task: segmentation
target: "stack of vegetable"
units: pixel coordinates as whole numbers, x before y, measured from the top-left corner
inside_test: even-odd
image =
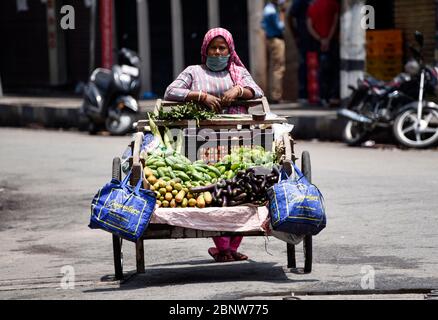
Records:
[[[237,172],[236,176],[231,179],[222,179],[217,183],[202,187],[198,187],[190,188],[190,191],[195,193],[204,192],[211,192],[212,196],[212,205],[222,207],[239,205],[249,203],[257,205],[264,205],[267,200],[267,189],[273,186],[278,181],[280,173],[277,166],[273,166],[271,171],[266,172],[266,168],[261,167],[249,168],[245,170],[241,170]]]
[[[216,183],[221,176],[220,172],[216,167],[205,164],[202,160],[193,163],[187,158],[175,151],[162,151],[158,150],[148,155],[146,159],[143,159],[145,170],[150,170],[151,175],[147,178],[152,180],[161,178],[166,181],[170,181],[172,179],[178,178],[185,182],[190,182],[192,186],[203,186]]]
[[[235,150],[230,154],[225,156],[221,161],[216,163],[214,167],[218,168],[221,173],[221,178],[226,179],[230,179],[236,176],[237,172],[241,170],[245,170],[252,167],[259,166],[265,167],[271,169],[274,164],[274,156],[272,152],[265,151],[263,147],[257,146],[252,148],[246,147],[241,147]]]
[[[177,142],[173,143],[167,128],[162,138],[152,118],[150,120],[150,126],[159,147],[155,148],[145,148],[146,151],[141,152],[140,157],[144,167],[144,176],[157,196],[157,204],[162,207],[180,208],[191,207],[203,208],[207,206],[234,206],[249,203],[262,206],[266,201],[266,190],[278,181],[279,170],[274,164],[275,159],[272,152],[266,152],[262,147],[248,148],[243,147],[239,148],[214,165],[209,165],[200,160],[193,162],[179,152],[182,137],[178,137]]]
[[[151,169],[145,169],[144,172],[145,176],[150,184],[150,189],[156,193],[157,197],[157,206],[162,207],[180,208],[193,207],[203,208],[212,203],[212,196],[210,192],[194,192],[189,189],[192,188],[192,183],[183,181],[179,178],[176,178],[167,180],[155,178]]]

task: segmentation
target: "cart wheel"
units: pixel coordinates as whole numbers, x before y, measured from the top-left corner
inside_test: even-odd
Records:
[[[304,272],[306,273],[310,273],[312,269],[312,235],[306,235],[303,242],[304,256],[305,261],[304,266]],[[310,155],[308,151],[304,151],[302,154],[301,161],[301,168],[302,172],[308,181],[311,182],[311,168]]]
[[[312,269],[312,235],[306,235],[303,242],[304,256],[305,261],[304,264],[304,273],[311,273]]]
[[[115,280],[123,280],[123,254],[122,247],[123,239],[116,235],[112,235],[113,245],[114,266],[115,270]],[[112,170],[112,178],[120,181],[122,173],[121,168],[121,159],[117,157],[113,159]]]
[[[115,275],[115,279],[118,280],[123,280],[123,257],[122,246],[123,240],[119,236],[115,235],[112,236],[113,240],[113,251],[114,259]]]

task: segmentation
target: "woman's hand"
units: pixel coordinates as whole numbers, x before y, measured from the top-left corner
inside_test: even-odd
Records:
[[[238,86],[235,86],[224,93],[224,94],[221,101],[223,106],[228,106],[230,105],[232,101],[236,100],[241,92]]]
[[[215,96],[208,94],[207,93],[205,99],[203,102],[204,104],[217,113],[220,113],[221,109],[221,99]]]

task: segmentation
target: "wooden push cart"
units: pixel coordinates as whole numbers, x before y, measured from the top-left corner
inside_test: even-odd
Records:
[[[197,230],[173,226],[165,224],[154,224],[150,223],[143,235],[136,243],[136,269],[137,273],[145,273],[144,246],[144,240],[151,239],[205,238],[217,236],[230,236],[234,235],[249,236],[267,236],[264,232],[260,231],[250,232],[228,232]],[[288,121],[284,118],[279,117],[257,121],[252,119],[251,115],[246,115],[240,118],[216,118],[209,120],[200,121],[198,129],[207,128],[216,132],[220,130],[231,129],[238,133],[244,131],[249,132],[253,132],[255,128],[261,128],[266,129],[277,123],[281,124]],[[131,143],[132,152],[132,156],[129,161],[132,171],[130,184],[136,185],[139,179],[143,178],[142,173],[142,164],[140,158],[140,150],[143,140],[144,135],[143,133],[148,125],[148,120],[140,120],[137,125],[137,130]],[[284,143],[283,160],[281,164],[288,174],[292,173],[292,164],[298,159],[294,153],[294,141],[290,134],[284,134],[282,138]],[[115,274],[115,278],[119,280],[123,279],[123,256],[122,247],[123,239],[113,234],[113,247]],[[310,273],[312,268],[312,236],[307,236],[303,238],[304,266],[304,273]],[[301,168],[303,173],[310,182],[311,180],[311,173],[310,156],[308,152],[304,151],[301,156]],[[265,114],[269,114],[270,110],[269,105],[265,97],[261,99],[238,102],[249,107],[261,105]],[[287,268],[296,269],[295,245],[287,243]],[[122,176],[121,161],[118,157],[113,159],[112,173],[112,177],[121,181]],[[188,121],[181,121],[172,123],[168,123],[161,121],[156,121],[157,127],[187,127]],[[164,101],[158,98],[154,111],[156,114],[161,107],[172,107],[179,103]],[[267,140],[260,143],[264,147]],[[187,147],[185,151],[187,154]]]

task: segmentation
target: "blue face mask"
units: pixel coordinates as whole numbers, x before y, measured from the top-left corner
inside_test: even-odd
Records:
[[[209,69],[213,71],[221,71],[225,69],[227,67],[230,56],[231,55],[226,55],[228,56],[207,56],[206,64]]]

